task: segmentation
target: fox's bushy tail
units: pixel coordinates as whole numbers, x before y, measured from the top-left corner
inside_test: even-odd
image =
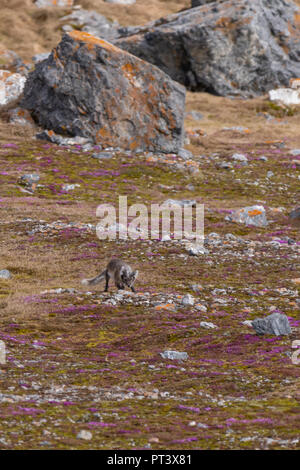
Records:
[[[95,277],[90,279],[84,279],[80,282],[85,285],[93,285],[97,284],[102,281],[105,277],[106,271],[105,269],[104,271]]]

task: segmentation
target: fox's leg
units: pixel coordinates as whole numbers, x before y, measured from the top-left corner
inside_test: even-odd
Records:
[[[131,288],[132,292],[136,292],[133,286],[131,286]]]
[[[109,291],[108,290],[109,283],[110,277],[108,271],[106,271],[105,276],[106,283],[105,288],[105,292]]]

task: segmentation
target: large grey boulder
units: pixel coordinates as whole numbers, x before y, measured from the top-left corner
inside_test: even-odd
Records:
[[[231,0],[230,1],[212,2],[177,13],[136,28],[129,27],[115,43],[120,47],[158,66],[174,79],[193,91],[205,91],[218,95],[238,95],[249,96],[262,94],[273,88],[288,84],[290,78],[300,76],[300,39],[298,7],[290,0]]]
[[[261,335],[268,334],[272,334],[277,336],[282,335],[286,335],[291,334],[291,330],[287,316],[283,314],[276,312],[264,318],[259,318],[252,321],[252,326],[255,330],[257,334]]]
[[[122,50],[103,40],[84,32],[73,31],[63,36],[61,41],[46,60],[39,62],[29,76],[25,86],[23,99],[21,105],[30,111],[36,122],[50,134],[54,132],[69,137],[87,137],[95,143],[105,146],[118,147],[134,151],[141,150],[168,152],[177,152],[182,146],[182,133],[185,99],[185,89],[156,67]]]

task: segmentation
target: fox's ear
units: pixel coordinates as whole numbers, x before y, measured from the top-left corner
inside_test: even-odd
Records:
[[[136,271],[133,271],[133,274],[132,272],[134,279],[137,279],[139,272],[138,270],[134,270]]]

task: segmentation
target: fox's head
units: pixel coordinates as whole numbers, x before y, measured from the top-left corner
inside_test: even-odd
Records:
[[[138,276],[138,270],[137,270],[130,272],[126,271],[128,270],[123,270],[121,274],[121,278],[123,283],[129,287],[132,287],[134,283]]]

